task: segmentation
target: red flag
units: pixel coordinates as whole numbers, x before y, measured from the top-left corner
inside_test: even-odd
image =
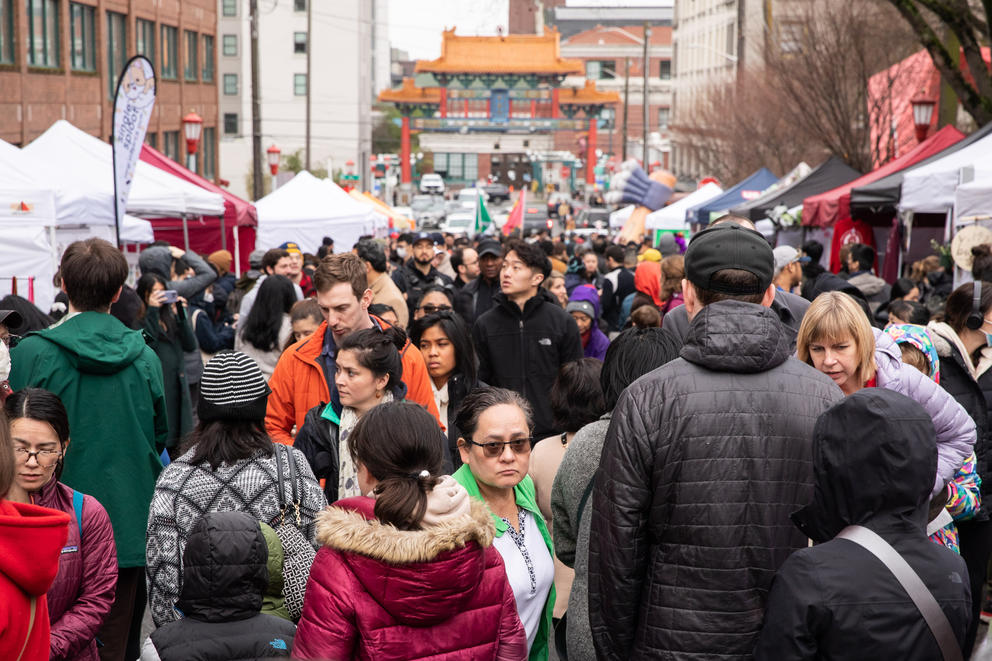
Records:
[[[526,190],[522,188],[520,194],[507,219],[502,229],[503,235],[509,235],[512,231],[518,227],[522,228],[523,222],[524,209],[526,204],[525,199]]]

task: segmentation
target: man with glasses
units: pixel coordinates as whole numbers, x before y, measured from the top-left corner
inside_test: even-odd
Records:
[[[58,325],[26,336],[11,352],[10,384],[15,391],[28,387],[40,387],[60,397],[68,413],[74,451],[66,455],[61,480],[74,489],[93,496],[105,507],[112,525],[117,549],[118,583],[114,605],[97,636],[104,645],[100,651],[102,659],[134,659],[140,655],[140,628],[145,605],[145,530],[155,482],[163,467],[159,458],[168,434],[161,362],[138,331],[130,330],[108,312],[112,303],[118,299],[128,274],[128,264],[119,250],[105,240],[93,238],[72,243],[63,254],[60,269],[62,284],[68,298],[68,314]]]
[[[558,303],[552,294],[540,286],[551,270],[550,260],[539,246],[518,240],[507,242],[500,272],[501,291],[493,296],[493,307],[476,321],[472,330],[479,360],[479,378],[481,382],[519,392],[530,403],[534,416],[533,436],[539,439],[556,434],[548,396],[561,365],[583,357],[583,347],[576,322]]]

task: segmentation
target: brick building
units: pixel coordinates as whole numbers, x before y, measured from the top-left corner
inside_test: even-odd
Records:
[[[181,118],[192,109],[204,119],[196,170],[210,180],[217,177],[217,13],[217,0],[0,0],[0,138],[15,145],[25,145],[62,118],[95,136],[108,141],[112,130],[112,105],[119,72],[131,56],[144,53],[154,64],[157,77],[157,97],[145,141],[185,165],[185,150]]]
[[[607,112],[608,125],[597,132],[597,147],[602,153],[614,155],[619,164],[623,152],[624,102],[624,86],[628,84],[626,123],[628,144],[627,157],[642,159],[643,137],[648,134],[650,162],[659,162],[664,169],[669,167],[668,131],[671,105],[672,51],[672,28],[667,25],[652,25],[648,48],[648,123],[645,131],[643,108],[644,70],[643,46],[644,25],[598,26],[562,40],[561,50],[562,56],[583,61],[585,79],[594,81],[599,89],[617,93],[622,101]],[[584,145],[585,133],[562,131],[555,135],[555,149],[578,151]],[[578,83],[580,79],[565,78],[565,85]]]

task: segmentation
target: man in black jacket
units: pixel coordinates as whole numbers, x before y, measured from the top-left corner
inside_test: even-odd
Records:
[[[818,417],[813,436],[813,464],[815,487],[812,503],[792,516],[798,527],[818,545],[795,552],[777,573],[770,593],[764,625],[755,654],[757,661],[789,661],[803,659],[899,659],[903,661],[926,661],[945,658],[916,605],[891,572],[866,549],[851,541],[834,538],[847,526],[864,526],[881,537],[905,560],[935,598],[950,623],[957,645],[962,647],[970,616],[971,603],[967,568],[962,557],[927,538],[928,504],[936,470],[936,435],[931,418],[919,403],[885,388],[868,388],[843,399]]]
[[[790,524],[789,515],[812,497],[811,438],[816,417],[843,395],[828,377],[793,358],[788,332],[770,308],[775,296],[772,249],[760,234],[735,224],[723,224],[697,234],[686,251],[683,293],[691,324],[679,358],[642,377],[626,389],[614,410],[595,483],[589,561],[589,610],[598,659],[719,658],[723,661],[750,660],[762,620],[764,600],[776,570],[792,551],[805,546],[806,538]]]
[[[432,264],[435,254],[435,246],[439,241],[440,236],[425,232],[421,232],[413,236],[412,252],[413,256],[405,265],[393,272],[392,279],[401,292],[405,295],[410,319],[414,318],[414,313],[424,292],[431,287],[437,286],[452,289],[452,278],[438,271]]]
[[[539,286],[551,271],[550,262],[541,247],[518,240],[507,243],[500,273],[501,292],[494,295],[494,307],[477,319],[472,331],[479,359],[478,380],[490,385],[515,390],[528,400],[533,410],[533,438],[540,439],[555,433],[550,406],[549,395],[561,365],[583,357],[581,338],[575,321],[557,302],[551,293]]]
[[[479,267],[479,276],[457,290],[454,297],[453,306],[469,327],[480,317],[493,306],[493,296],[500,291],[500,272],[502,264],[502,249],[498,241],[488,239],[480,242],[477,248]]]
[[[620,331],[619,321],[623,300],[629,295],[635,292],[634,277],[633,271],[625,267],[625,253],[623,248],[618,245],[611,245],[606,249],[605,254],[609,271],[604,275],[601,298],[601,307],[604,319],[607,323],[611,331]]]

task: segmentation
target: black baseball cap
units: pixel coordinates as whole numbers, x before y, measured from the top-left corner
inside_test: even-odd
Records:
[[[722,223],[697,234],[693,237],[685,254],[685,270],[687,279],[697,287],[728,294],[756,294],[765,291],[772,282],[774,271],[774,255],[771,247],[761,234],[733,223]],[[754,274],[759,280],[757,287],[732,288],[712,281],[713,274],[725,269],[738,269]]]
[[[477,253],[480,258],[485,255],[502,256],[502,248],[498,241],[490,239],[480,242],[477,249]]]
[[[411,244],[415,244],[421,241],[429,241],[433,244],[437,244],[436,236],[435,234],[426,232],[419,232],[414,234],[412,238]]]
[[[5,309],[0,311],[0,323],[9,328],[18,328],[23,322],[22,316],[15,310],[9,310]]]

